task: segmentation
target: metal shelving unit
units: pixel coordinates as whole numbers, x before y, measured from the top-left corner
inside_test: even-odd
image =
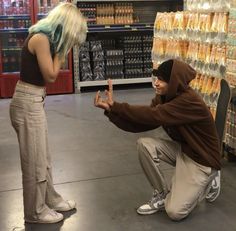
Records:
[[[123,35],[153,35],[153,29],[156,13],[158,11],[175,11],[183,9],[183,0],[152,0],[148,1],[138,0],[129,1],[123,0],[119,1],[97,0],[89,0],[79,1],[72,1],[78,6],[83,3],[85,10],[97,13],[96,12],[97,8],[97,4],[113,4],[115,7],[115,4],[120,4],[131,3],[133,6],[133,11],[136,17],[138,15],[138,22],[123,24],[115,24],[99,25],[94,22],[95,18],[92,20],[95,24],[88,24],[88,41],[95,40],[99,37],[98,39],[102,39],[103,37],[110,38],[114,38]],[[102,86],[107,84],[107,80],[80,81],[79,55],[79,49],[75,46],[73,50],[74,78],[74,82],[76,91],[80,92],[82,87],[83,88],[95,86]],[[147,83],[151,82],[150,76],[148,77],[139,77],[116,79],[115,77],[113,80],[114,85]],[[89,4],[93,4],[93,9],[89,9]],[[109,79],[109,76],[105,77]]]
[[[135,24],[117,25],[89,25],[88,28],[88,33],[103,32],[119,32],[134,31],[138,31],[153,30],[153,24],[151,23],[138,23],[140,24]]]
[[[130,84],[143,83],[147,83],[151,82],[151,78],[131,78],[127,79],[113,79],[112,81],[114,86],[115,85]],[[80,82],[80,87],[98,86],[108,85],[107,84],[107,80],[101,80],[99,81],[90,81]]]

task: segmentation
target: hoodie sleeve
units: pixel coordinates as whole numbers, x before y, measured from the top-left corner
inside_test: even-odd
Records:
[[[157,127],[162,125],[165,126],[182,125],[204,120],[211,116],[211,115],[207,107],[200,98],[194,97],[189,97],[189,95],[183,93],[175,98],[169,102],[164,104],[159,104],[155,107],[147,106],[134,106],[127,103],[122,103],[114,102],[114,103],[111,109],[111,112],[118,115],[120,118],[133,123],[140,123],[140,122],[144,125],[151,126],[155,126]]]
[[[119,115],[112,112],[105,111],[104,113],[105,117],[106,115],[112,123],[122,130],[129,132],[136,133],[148,131],[154,129],[158,127],[154,125],[149,125],[143,124],[139,122],[137,123],[129,121],[123,118],[119,117]]]
[[[150,106],[153,107],[154,107],[161,103],[161,97],[159,95],[155,95],[155,96],[152,100]]]

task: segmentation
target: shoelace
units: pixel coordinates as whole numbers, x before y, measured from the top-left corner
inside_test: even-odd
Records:
[[[154,204],[156,202],[162,199],[161,193],[160,195],[156,190],[155,190],[151,199],[150,199],[148,203],[150,206]]]

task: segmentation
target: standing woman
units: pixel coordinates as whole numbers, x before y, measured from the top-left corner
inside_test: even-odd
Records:
[[[65,60],[71,48],[75,45],[80,45],[86,40],[87,24],[85,19],[75,5],[68,3],[61,3],[50,12],[47,17],[41,20],[29,28],[29,34],[22,49],[20,79],[16,85],[15,92],[10,105],[10,116],[12,124],[17,134],[19,143],[23,185],[24,215],[25,222],[36,223],[55,223],[63,220],[63,215],[57,212],[68,211],[75,208],[76,204],[73,200],[66,201],[54,190],[51,171],[51,160],[48,147],[47,124],[44,108],[45,93],[45,84],[55,82],[59,73],[61,66]]]

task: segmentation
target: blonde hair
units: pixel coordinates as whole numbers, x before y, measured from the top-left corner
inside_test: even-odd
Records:
[[[54,52],[58,54],[60,58],[65,59],[71,48],[75,45],[80,45],[86,40],[87,28],[87,24],[86,20],[79,10],[74,4],[70,3],[61,3],[50,11],[48,15],[29,28],[29,33],[43,33],[47,35],[50,43],[50,47]]]

